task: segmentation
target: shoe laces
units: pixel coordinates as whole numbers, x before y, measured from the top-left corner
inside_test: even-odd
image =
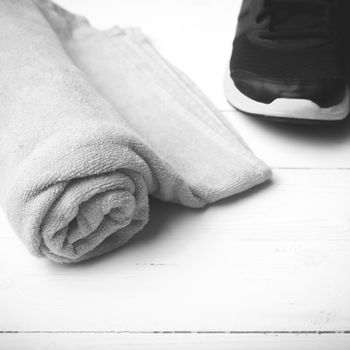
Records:
[[[257,18],[257,22],[261,22],[269,17],[269,26],[267,31],[263,31],[260,36],[264,39],[301,39],[322,38],[326,39],[331,37],[333,32],[334,22],[332,18],[334,7],[337,1],[333,0],[265,0],[265,4],[263,9],[259,14]]]

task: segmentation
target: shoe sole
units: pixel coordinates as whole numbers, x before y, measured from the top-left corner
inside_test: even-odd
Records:
[[[344,99],[337,105],[331,106],[333,107],[322,108],[312,101],[304,99],[298,99],[278,98],[269,104],[262,103],[249,98],[237,89],[230,75],[229,69],[227,69],[225,73],[224,82],[224,90],[225,96],[229,103],[238,110],[251,115],[255,115],[265,117],[268,119],[281,121],[284,120],[288,120],[296,122],[300,121],[313,122],[328,122],[344,120],[349,114],[350,108],[350,93],[349,88],[346,88]]]

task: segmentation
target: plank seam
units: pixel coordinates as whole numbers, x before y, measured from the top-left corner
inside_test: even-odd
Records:
[[[330,171],[349,171],[350,169],[350,167],[309,167],[271,167],[272,170],[311,170]]]
[[[115,330],[93,331],[87,330],[67,331],[61,330],[63,331],[55,330],[52,331],[38,330],[18,331],[12,330],[5,330],[0,332],[0,334],[196,334],[194,335],[203,334],[223,334],[246,335],[336,335],[343,334],[350,335],[350,330],[324,330],[302,331],[214,331],[202,331],[180,330],[169,331],[165,330],[161,331],[128,331],[126,330],[122,331]]]

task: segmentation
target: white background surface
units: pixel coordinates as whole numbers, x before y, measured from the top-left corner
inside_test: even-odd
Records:
[[[274,179],[271,183],[203,210],[194,210],[154,201],[151,208],[151,222],[138,238],[122,249],[99,259],[73,266],[59,266],[42,259],[32,257],[11,230],[3,213],[0,214],[0,338],[0,349],[230,349],[350,349],[350,120],[335,126],[296,126],[269,123],[251,118],[233,110],[224,99],[222,91],[222,76],[229,56],[240,0],[59,0],[60,4],[72,11],[86,15],[94,25],[104,28],[117,24],[124,26],[140,26],[166,58],[187,73],[224,113],[258,155],[274,168]]]

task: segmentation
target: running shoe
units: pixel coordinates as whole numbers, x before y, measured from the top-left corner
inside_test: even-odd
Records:
[[[319,121],[338,121],[346,118],[349,113],[350,94],[346,82],[343,34],[345,29],[344,1],[340,0],[243,0],[234,41],[232,55],[225,77],[225,97],[237,109],[250,114],[280,119]]]

